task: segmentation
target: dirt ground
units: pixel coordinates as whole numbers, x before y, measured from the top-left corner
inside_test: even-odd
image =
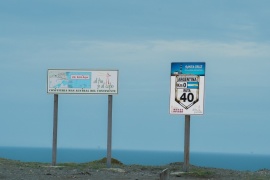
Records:
[[[15,180],[56,180],[67,179],[90,180],[160,180],[160,175],[163,170],[167,169],[169,180],[179,180],[183,179],[190,180],[206,179],[237,180],[255,179],[262,180],[270,179],[270,170],[264,169],[255,172],[247,171],[237,171],[225,169],[210,168],[204,167],[190,166],[189,172],[183,172],[182,167],[183,163],[174,163],[164,166],[152,166],[130,165],[124,165],[120,162],[113,163],[111,168],[106,168],[106,163],[102,160],[86,163],[69,163],[59,164],[53,167],[49,164],[32,162],[34,163],[16,161],[0,158],[0,179]]]

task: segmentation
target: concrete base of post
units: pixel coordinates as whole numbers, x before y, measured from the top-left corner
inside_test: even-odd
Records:
[[[169,180],[169,172],[168,168],[164,169],[160,174],[160,180]]]

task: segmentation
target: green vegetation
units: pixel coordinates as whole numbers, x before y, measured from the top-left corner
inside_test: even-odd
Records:
[[[194,170],[190,172],[189,175],[191,176],[203,178],[209,178],[213,177],[214,173],[210,171],[206,170]]]
[[[105,168],[107,167],[106,162],[107,164],[107,158],[102,158],[102,159],[90,162],[84,163],[60,163],[56,165],[62,167],[79,168],[79,169],[89,167],[94,169],[98,169]],[[119,167],[123,166],[123,163],[116,159],[112,158],[111,161],[112,168],[113,167]]]
[[[123,163],[116,159],[112,158],[111,159],[111,164],[118,165],[123,165]],[[93,163],[107,163],[107,158],[105,157],[101,159],[96,161],[93,161]]]

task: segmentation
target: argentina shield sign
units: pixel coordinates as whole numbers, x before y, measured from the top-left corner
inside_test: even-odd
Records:
[[[203,114],[204,108],[204,97],[205,75],[205,62],[172,62],[171,65],[171,81],[170,104],[170,114],[179,114],[188,115],[199,114]]]

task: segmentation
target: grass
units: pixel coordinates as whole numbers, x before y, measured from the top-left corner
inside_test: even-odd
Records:
[[[56,165],[61,166],[72,168],[83,168],[90,167],[94,169],[99,169],[108,167],[107,166],[107,158],[102,158],[102,159],[90,162],[84,163],[60,163]],[[116,159],[112,158],[111,159],[111,165],[114,167],[119,167],[123,166],[123,163]]]
[[[111,164],[118,165],[123,165],[123,163],[116,159],[112,158],[111,159]],[[96,161],[93,161],[93,163],[107,163],[107,158],[105,157],[101,159]]]
[[[215,174],[213,172],[205,170],[195,170],[193,171],[192,171],[189,173],[191,177],[192,176],[202,178],[209,178],[213,176]]]

